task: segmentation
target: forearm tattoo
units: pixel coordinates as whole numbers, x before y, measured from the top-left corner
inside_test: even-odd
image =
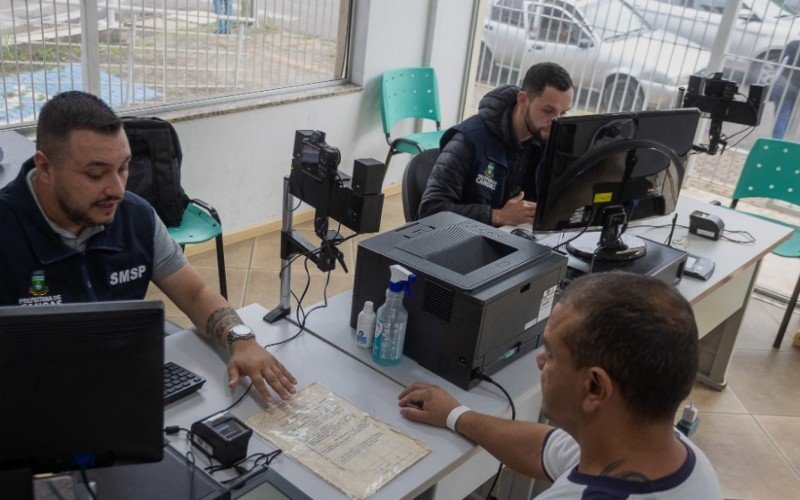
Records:
[[[608,476],[625,480],[639,482],[646,482],[650,480],[647,476],[639,472],[633,471],[614,472],[623,462],[625,460],[619,460],[612,463],[600,472],[599,476]]]
[[[208,318],[206,326],[206,337],[210,339],[216,339],[221,345],[225,345],[226,341],[223,335],[228,327],[238,324],[243,324],[241,319],[232,307],[221,307],[213,312]]]

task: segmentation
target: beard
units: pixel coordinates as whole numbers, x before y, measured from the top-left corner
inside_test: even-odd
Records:
[[[545,142],[546,140],[542,133],[545,129],[542,127],[540,128],[534,127],[529,118],[529,108],[530,104],[529,102],[526,108],[524,116],[524,124],[526,128],[533,138],[541,142]]]
[[[113,216],[108,220],[99,221],[93,218],[89,215],[89,211],[93,206],[111,201],[117,201],[121,198],[115,197],[107,197],[101,200],[95,201],[85,208],[72,203],[63,193],[57,193],[56,199],[61,210],[73,224],[79,225],[85,227],[96,227],[109,223],[113,220]]]

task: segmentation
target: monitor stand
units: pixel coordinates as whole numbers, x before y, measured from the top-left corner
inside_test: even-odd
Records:
[[[593,234],[585,234],[578,237],[567,245],[568,252],[588,260],[609,261],[615,262],[636,260],[643,257],[646,252],[646,245],[642,239],[636,236],[622,235],[627,227],[628,215],[622,205],[608,205],[603,208],[600,217],[601,230],[599,239]]]
[[[612,241],[604,243],[603,239],[598,240],[596,234],[584,234],[568,244],[567,248],[570,253],[586,260],[609,261],[614,262],[631,261],[645,256],[647,247],[643,239],[637,236],[627,235],[621,235]]]

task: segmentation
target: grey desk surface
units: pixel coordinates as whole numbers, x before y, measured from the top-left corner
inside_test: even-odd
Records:
[[[0,167],[0,187],[3,187],[16,177],[23,163],[31,157],[36,152],[35,143],[17,132],[11,131],[4,131],[0,133],[0,146],[4,155]]]
[[[673,238],[673,245],[690,253],[708,258],[715,262],[715,272],[708,281],[686,278],[682,279],[677,288],[691,304],[712,293],[742,269],[751,265],[760,260],[773,249],[791,236],[792,230],[783,226],[769,222],[729,208],[711,205],[689,197],[680,197],[678,204],[678,224],[688,227],[690,213],[697,210],[719,216],[725,224],[725,229],[731,231],[743,230],[749,232],[756,241],[750,244],[739,244],[725,240],[712,240],[688,233],[688,229],[676,228]],[[670,228],[650,229],[645,227],[633,230],[637,234],[658,241],[665,242]],[[643,221],[642,224],[653,225],[670,224],[673,216],[668,216],[650,221]],[[744,239],[743,234],[728,234],[731,238]]]
[[[328,308],[319,309],[309,316],[306,323],[306,329],[327,342],[403,386],[419,381],[439,385],[450,393],[463,404],[481,412],[501,416],[509,413],[510,408],[504,395],[493,385],[483,382],[469,391],[460,388],[447,381],[420,365],[412,359],[404,356],[400,364],[393,366],[383,366],[372,362],[371,350],[355,346],[355,331],[349,326],[352,292],[348,291],[329,299]],[[506,389],[515,402],[525,401],[540,394],[539,381],[540,373],[535,360],[535,353],[529,353],[495,374],[491,377]]]
[[[689,197],[680,197],[676,211],[679,215],[677,224],[689,227],[689,213],[699,210],[721,216],[728,230],[745,230],[750,232],[756,241],[751,244],[738,244],[723,240],[713,241],[687,233],[688,229],[677,228],[673,237],[673,244],[695,254],[709,258],[716,263],[716,271],[707,282],[684,277],[677,289],[694,305],[736,276],[739,271],[757,262],[772,249],[791,235],[790,229],[723,207],[714,206]],[[386,367],[372,363],[370,350],[355,346],[353,329],[349,325],[352,293],[348,291],[330,299],[328,307],[314,312],[307,320],[306,327],[309,331],[357,359],[401,384],[406,385],[418,380],[430,382],[442,386],[463,403],[482,412],[499,415],[505,413],[507,406],[501,393],[492,386],[484,382],[470,391],[465,391],[444,380],[405,356],[398,366]],[[516,401],[539,395],[539,371],[535,363],[535,353],[530,353],[497,373],[495,379],[506,388]],[[669,227],[659,229],[630,227],[629,232],[658,241],[665,241],[669,233]],[[672,215],[641,222],[653,226],[671,224]]]
[[[793,230],[749,215],[745,213],[720,206],[716,206],[685,196],[680,196],[676,211],[678,215],[677,226],[688,226],[691,212],[698,210],[718,216],[724,221],[726,230],[746,230],[757,240],[750,244],[739,244],[720,239],[716,241],[688,233],[688,229],[676,227],[671,245],[693,254],[708,258],[715,262],[715,272],[709,280],[705,281],[684,277],[677,287],[684,297],[693,305],[736,275],[738,271],[760,260],[775,247],[790,237]],[[632,223],[627,232],[664,243],[669,235],[670,227],[651,228],[638,226],[671,226],[673,215],[666,216]],[[744,239],[742,234],[729,234],[731,238]],[[569,238],[569,233],[566,233],[565,240]]]
[[[375,417],[404,432],[425,442],[432,450],[428,455],[379,490],[372,498],[396,499],[416,496],[437,482],[440,477],[466,460],[474,449],[474,445],[465,439],[455,436],[448,430],[413,423],[401,418],[397,404],[397,396],[402,389],[401,385],[381,375],[371,368],[306,332],[290,342],[270,349],[295,376],[301,388],[316,381]],[[166,337],[166,360],[175,362],[196,372],[208,380],[199,392],[170,405],[165,410],[165,425],[178,425],[187,428],[195,421],[219,411],[231,404],[240,396],[246,386],[241,385],[233,389],[227,388],[227,375],[225,358],[221,351],[200,340],[190,329]],[[313,498],[347,498],[344,494],[287,456],[280,456],[272,464],[276,471]],[[258,305],[250,305],[239,311],[244,321],[254,329],[261,345],[285,339],[297,332],[297,327],[284,320],[269,326],[260,319],[268,310]],[[253,390],[232,412],[244,420],[263,410],[266,405]],[[254,435],[250,443],[249,453],[272,451],[276,448],[263,439]],[[170,438],[179,450],[186,450],[185,438]],[[205,465],[205,457],[197,459]]]

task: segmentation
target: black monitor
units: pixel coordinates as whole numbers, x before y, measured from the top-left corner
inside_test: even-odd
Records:
[[[568,246],[570,252],[581,257],[605,260],[631,260],[645,255],[645,245],[641,239],[623,234],[629,221],[668,214],[674,211],[685,172],[685,164],[693,142],[700,114],[696,108],[574,116],[555,119],[552,125],[545,158],[539,178],[537,211],[533,226],[534,231],[555,231],[601,227],[600,237],[590,233],[574,239]]]
[[[0,392],[5,403],[0,414],[0,428],[5,429],[0,448],[0,472],[16,469],[28,469],[34,473],[63,471],[123,464],[160,461],[163,455],[163,418],[164,404],[163,381],[164,346],[163,336],[164,320],[163,303],[156,301],[120,301],[25,307],[0,307]]]

